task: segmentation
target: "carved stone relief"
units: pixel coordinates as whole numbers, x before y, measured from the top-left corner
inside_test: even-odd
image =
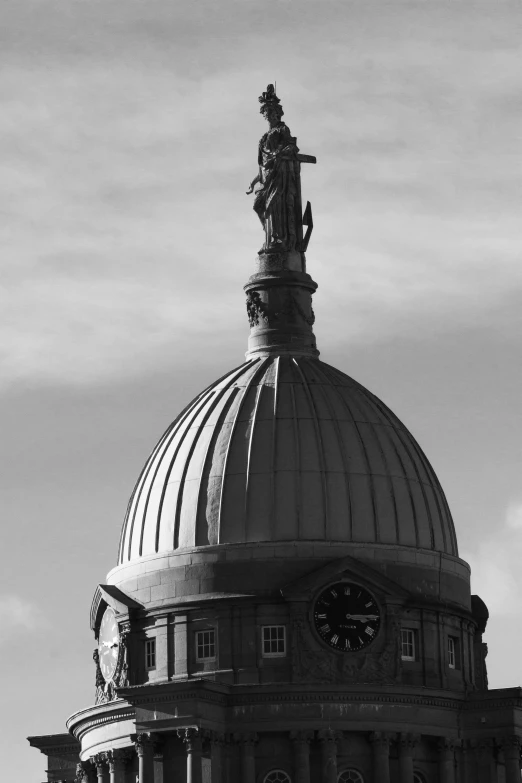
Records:
[[[400,644],[400,624],[392,608],[388,607],[385,619],[385,636],[383,644],[376,649],[350,654],[341,654],[329,651],[316,640],[310,628],[307,616],[303,610],[294,616],[292,623],[292,665],[294,681],[355,684],[376,684],[383,685],[394,684],[400,681],[401,669]]]

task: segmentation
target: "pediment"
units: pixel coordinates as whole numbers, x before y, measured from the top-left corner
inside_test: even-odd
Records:
[[[370,588],[384,598],[393,599],[402,602],[410,598],[410,593],[398,584],[367,564],[350,556],[346,556],[343,558],[337,559],[318,569],[284,586],[281,590],[283,597],[288,600],[310,600],[316,592],[327,584],[339,579],[352,579]]]
[[[96,632],[99,627],[103,613],[108,605],[113,608],[117,615],[129,616],[135,610],[143,608],[141,604],[130,597],[114,585],[98,585],[95,592],[91,608],[91,629]]]

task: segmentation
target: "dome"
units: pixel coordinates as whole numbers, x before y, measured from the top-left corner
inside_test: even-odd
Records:
[[[130,500],[122,532],[118,563],[123,564],[146,556],[186,548],[222,544],[295,541],[343,542],[406,546],[458,556],[454,526],[444,493],[424,453],[407,429],[381,401],[350,377],[312,356],[270,355],[254,357],[200,393],[165,432],[145,465]]]

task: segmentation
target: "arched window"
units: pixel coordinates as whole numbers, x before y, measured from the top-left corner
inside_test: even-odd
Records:
[[[364,779],[360,773],[354,769],[348,769],[341,772],[338,778],[338,783],[364,783]]]
[[[414,772],[414,774],[413,779],[414,783],[426,783],[425,780],[424,776],[420,773],[418,772]]]
[[[291,779],[289,775],[285,772],[279,769],[275,769],[270,771],[264,778],[263,783],[291,783]]]

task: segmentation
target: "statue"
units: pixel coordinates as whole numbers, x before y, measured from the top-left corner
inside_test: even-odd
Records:
[[[255,189],[254,208],[265,231],[265,241],[260,253],[274,252],[289,254],[306,251],[312,228],[311,208],[308,202],[304,217],[302,216],[300,170],[301,162],[317,162],[314,156],[300,155],[298,146],[287,125],[282,121],[283,111],[280,101],[275,92],[274,86],[270,84],[259,98],[261,105],[260,112],[269,123],[269,129],[260,140],[258,156],[259,172],[250,184],[247,194],[251,194]],[[307,236],[303,239],[302,224],[308,225]]]

